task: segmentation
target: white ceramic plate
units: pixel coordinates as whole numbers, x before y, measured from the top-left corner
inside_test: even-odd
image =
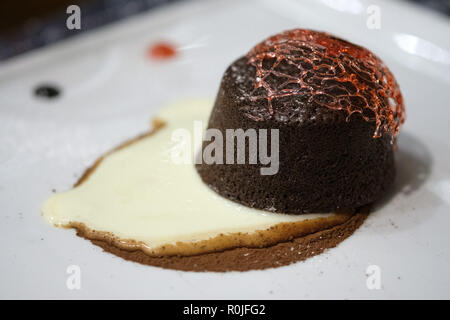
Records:
[[[259,299],[288,298],[450,298],[450,164],[450,120],[448,112],[450,103],[450,24],[445,18],[403,3],[374,1],[292,1],[237,1],[224,0],[182,3],[140,15],[113,25],[10,60],[0,66],[0,275],[0,297],[7,298],[251,298]],[[234,59],[248,51],[250,47],[270,35],[296,26],[328,31],[371,49],[384,60],[396,76],[405,97],[408,117],[399,142],[397,191],[389,196],[354,235],[337,247],[304,262],[276,269],[238,273],[192,273],[166,270],[132,263],[106,253],[69,231],[52,227],[41,218],[40,206],[53,190],[67,190],[96,158],[119,143],[148,129],[150,119],[157,109],[173,101],[193,97],[214,97],[223,71]],[[182,47],[177,59],[162,63],[151,62],[146,57],[146,46],[159,39],[170,40]],[[63,87],[63,95],[55,101],[42,101],[32,96],[32,89],[41,82],[54,82]],[[66,285],[67,267],[78,265],[81,271],[81,290],[69,290]],[[368,266],[379,266],[381,289],[370,290],[366,284]],[[381,29],[370,29],[365,25],[372,5],[380,7]]]

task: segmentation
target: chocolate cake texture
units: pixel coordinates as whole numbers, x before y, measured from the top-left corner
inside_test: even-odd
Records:
[[[260,169],[268,166],[263,164],[226,164],[225,154],[223,164],[197,164],[196,168],[202,180],[220,195],[250,207],[278,212],[297,214],[313,212],[328,212],[348,208],[357,208],[373,202],[381,197],[393,182],[395,177],[394,154],[395,138],[405,116],[402,96],[397,83],[391,72],[379,58],[366,49],[323,32],[296,29],[273,36],[257,45],[245,56],[234,61],[224,73],[207,128],[219,129],[225,137],[226,129],[279,129],[279,171],[272,175],[262,175]],[[249,160],[249,142],[247,138],[245,153]],[[267,139],[269,151],[271,139]],[[238,147],[235,143],[235,155]]]

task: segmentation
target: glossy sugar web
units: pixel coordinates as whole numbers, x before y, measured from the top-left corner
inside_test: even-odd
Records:
[[[389,131],[393,138],[398,132],[400,126],[404,121],[405,114],[402,96],[398,85],[393,75],[380,59],[366,49],[334,37],[326,33],[297,29],[278,34],[269,38],[256,46],[247,54],[248,62],[256,68],[256,73],[254,81],[254,89],[251,95],[252,100],[267,99],[269,115],[273,115],[274,107],[272,103],[274,99],[296,95],[301,95],[307,98],[307,103],[338,110],[343,110],[348,112],[347,121],[353,113],[359,113],[367,121],[375,121],[376,127],[373,137],[377,138]]]

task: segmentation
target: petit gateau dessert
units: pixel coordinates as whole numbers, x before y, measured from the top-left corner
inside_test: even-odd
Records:
[[[251,207],[278,212],[298,214],[309,212],[329,212],[341,209],[354,209],[373,202],[381,197],[393,182],[395,175],[393,140],[398,132],[404,114],[402,98],[399,88],[392,74],[379,58],[366,49],[322,32],[296,29],[273,36],[254,47],[247,55],[236,60],[225,72],[209,121],[208,128],[215,128],[225,133],[225,129],[279,128],[279,168],[276,174],[264,175],[259,171],[267,165],[243,165],[225,164],[197,164],[197,169],[203,181],[222,196]]]
[[[43,217],[53,225],[76,229],[77,233],[107,251],[128,260],[165,268],[195,271],[242,271],[282,266],[306,259],[335,246],[349,236],[363,223],[371,204],[382,196],[392,183],[395,175],[394,146],[399,129],[404,120],[404,108],[399,88],[392,74],[379,58],[366,49],[322,32],[297,29],[275,35],[255,46],[247,55],[236,60],[225,72],[214,104],[204,100],[186,101],[163,109],[154,120],[152,131],[119,146],[96,161],[71,190],[53,195],[43,206]],[[179,163],[171,157],[181,130],[194,136],[198,133],[192,124],[204,120],[205,138],[194,145],[191,163]],[[224,142],[232,148],[221,153],[212,152],[216,161],[205,161],[204,157],[211,149],[209,131],[226,138],[227,130],[244,133],[243,144]],[[250,130],[267,133],[254,149],[251,144]],[[257,158],[265,144],[266,158]],[[243,163],[229,160],[248,159]],[[181,145],[190,145],[190,138]],[[275,161],[269,164],[268,157]]]

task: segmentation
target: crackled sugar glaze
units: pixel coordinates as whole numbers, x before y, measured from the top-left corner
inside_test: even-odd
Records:
[[[264,98],[268,101],[269,114],[273,114],[272,99],[295,95],[309,95],[308,102],[316,105],[338,110],[344,110],[348,112],[348,117],[354,113],[360,113],[366,121],[375,120],[376,124],[374,138],[380,137],[385,133],[390,132],[393,138],[398,132],[400,125],[404,122],[405,112],[402,96],[398,85],[393,75],[381,60],[368,50],[364,48],[334,37],[330,34],[308,30],[296,29],[275,35],[258,44],[247,54],[248,62],[256,68],[256,73],[254,83],[253,100]]]

